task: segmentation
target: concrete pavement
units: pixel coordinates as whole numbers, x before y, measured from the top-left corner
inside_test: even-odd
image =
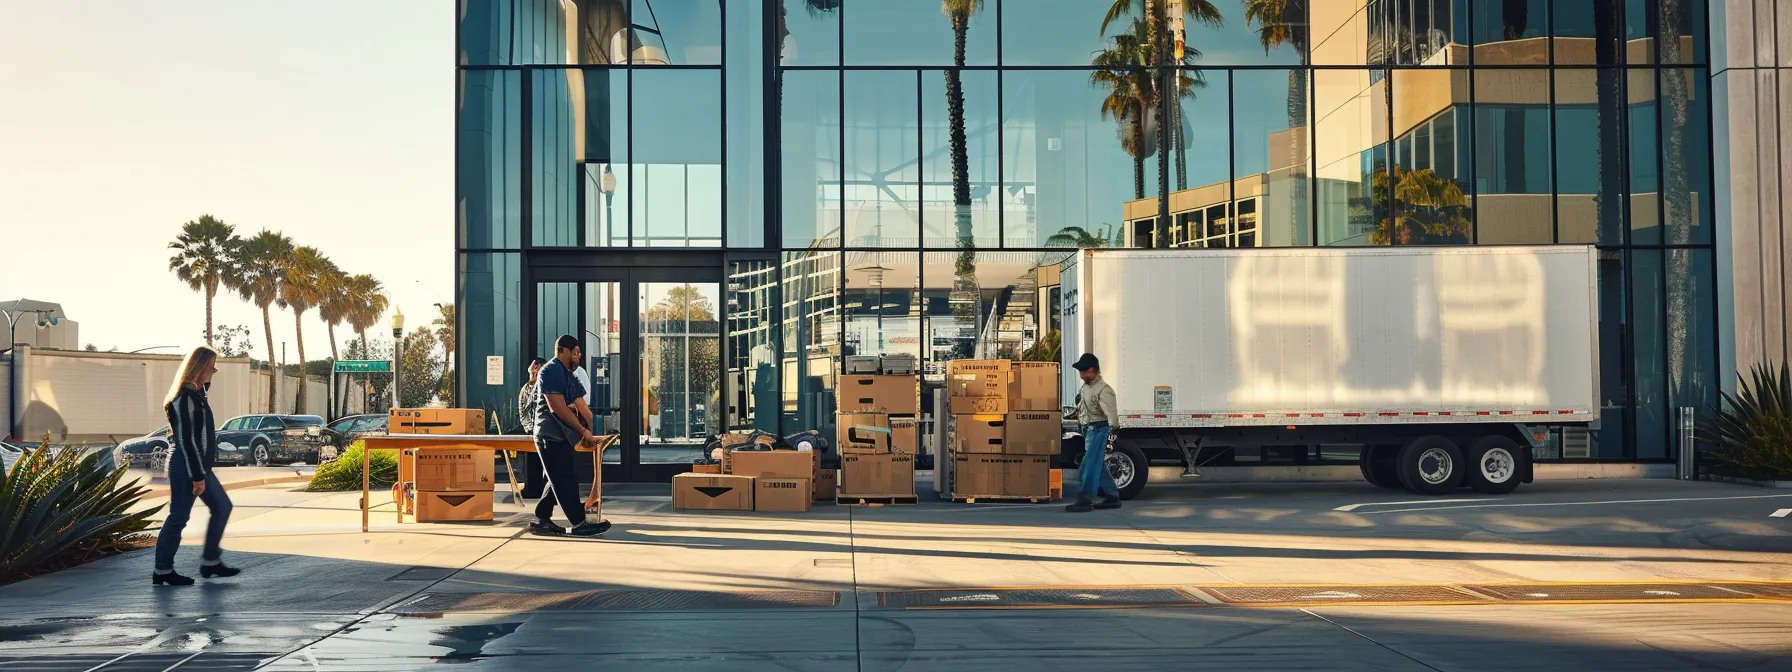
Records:
[[[1360,484],[1155,487],[1120,511],[1070,515],[1053,506],[968,506],[939,503],[870,509],[819,508],[808,514],[672,513],[664,488],[609,486],[606,514],[618,526],[602,541],[522,535],[520,507],[499,505],[507,524],[395,525],[389,511],[375,512],[375,531],[361,535],[354,493],[311,494],[278,485],[237,491],[226,559],[247,569],[242,577],[186,589],[150,589],[148,552],[140,552],[0,588],[0,668],[87,669],[124,654],[110,669],[169,669],[168,656],[197,656],[177,670],[215,662],[218,669],[416,669],[450,661],[490,669],[870,670],[1027,669],[1070,664],[1116,669],[1655,669],[1792,667],[1792,601],[1534,606],[1497,600],[1472,605],[1245,607],[1186,598],[1292,584],[1336,584],[1315,594],[1368,592],[1366,584],[1480,585],[1532,581],[1598,582],[1777,581],[1792,579],[1792,521],[1769,515],[1792,504],[1792,494],[1731,485],[1640,480],[1537,483],[1501,499],[1469,495],[1424,499]],[[1021,594],[995,588],[1048,587],[1034,607],[969,610]],[[1066,609],[1050,600],[1109,599],[1107,607],[1148,605],[1153,589],[1173,598],[1144,608]],[[923,608],[904,601],[935,588],[967,589]],[[1635,586],[1635,594],[1682,591],[1677,585]],[[192,543],[203,526],[202,507],[187,530]],[[182,549],[182,571],[196,563],[197,548]]]

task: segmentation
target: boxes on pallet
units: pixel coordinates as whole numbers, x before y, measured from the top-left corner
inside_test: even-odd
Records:
[[[953,429],[953,449],[955,453],[998,454],[1005,452],[1005,431],[1007,423],[1005,415],[956,415],[952,417]]]
[[[1062,433],[1061,412],[1056,410],[1044,411],[1015,411],[1005,415],[1006,424],[1002,452],[1019,455],[1054,455],[1060,452]]]
[[[891,430],[890,451],[912,454],[920,454],[918,423],[918,417],[913,415],[893,415],[888,418]]]
[[[1050,458],[1046,456],[983,454],[958,454],[953,457],[952,495],[956,498],[984,497],[991,498],[1044,498],[1050,496]]]
[[[468,449],[464,450],[441,450],[419,451],[409,457],[414,462],[412,483],[417,491],[491,491],[495,480],[495,460],[494,451],[490,449]]]
[[[948,363],[947,385],[949,397],[1007,397],[1010,393],[1012,362],[1008,360],[970,360],[953,360]]]
[[[388,434],[481,435],[487,432],[487,417],[485,411],[472,409],[410,409],[401,408],[389,410],[388,418]]]
[[[813,480],[809,478],[757,478],[754,487],[754,510],[765,512],[806,512],[810,510],[813,499]]]
[[[813,485],[813,500],[818,501],[833,501],[836,497],[838,480],[838,470],[832,469],[821,469]]]
[[[912,497],[915,493],[915,464],[913,455],[898,453],[882,453],[878,454],[847,454],[842,456],[839,476],[838,497]]]
[[[734,475],[714,475],[687,473],[673,476],[673,509],[678,510],[707,510],[748,511],[753,510],[754,498],[754,477]]]
[[[869,454],[890,452],[891,431],[889,416],[885,414],[873,413],[842,413],[837,418],[837,445],[841,454]]]
[[[732,474],[760,478],[785,479],[797,478],[814,479],[819,466],[817,454],[810,451],[774,450],[772,451],[736,451],[732,453]]]
[[[417,492],[415,496],[415,518],[417,522],[489,521],[493,519],[493,504],[494,492],[488,489],[483,491]]]
[[[914,375],[842,375],[838,384],[838,410],[843,413],[877,413],[897,415],[912,415],[919,412],[919,378]]]
[[[953,414],[988,414],[999,415],[1006,414],[1009,410],[1009,400],[1001,395],[993,397],[950,397],[949,402],[949,411]]]
[[[1008,411],[1060,411],[1060,390],[1059,365],[1055,362],[1016,361],[1012,363],[1012,373],[1008,399]]]

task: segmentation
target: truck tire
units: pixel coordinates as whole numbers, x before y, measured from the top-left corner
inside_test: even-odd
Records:
[[[1391,446],[1368,445],[1363,447],[1359,457],[1359,467],[1365,481],[1379,488],[1388,489],[1397,489],[1405,487],[1400,481],[1396,464],[1396,448]]]
[[[1420,495],[1435,496],[1450,493],[1463,479],[1463,472],[1467,470],[1462,451],[1448,439],[1434,434],[1415,438],[1400,449],[1396,464],[1400,481],[1408,490]]]
[[[1481,494],[1504,495],[1514,491],[1520,483],[1522,453],[1516,442],[1504,436],[1488,435],[1477,438],[1471,445],[1467,453],[1468,464],[1465,473],[1466,484],[1474,491]]]
[[[1106,456],[1107,465],[1114,478],[1122,500],[1131,500],[1144,490],[1149,479],[1149,463],[1142,451],[1136,447],[1126,443],[1116,442]]]

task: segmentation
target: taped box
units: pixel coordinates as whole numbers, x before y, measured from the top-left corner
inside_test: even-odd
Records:
[[[736,475],[714,475],[687,473],[673,476],[673,509],[680,510],[748,511],[753,510],[754,478]]]
[[[915,464],[913,455],[897,453],[876,454],[849,454],[841,456],[838,497],[909,497],[915,494]]]
[[[837,445],[842,454],[865,454],[886,453],[890,451],[891,432],[889,416],[884,414],[850,413],[841,413],[837,419]]]
[[[919,378],[914,375],[842,375],[839,381],[837,390],[839,411],[843,413],[876,413],[902,415],[912,415],[919,412]]]
[[[813,480],[809,478],[760,478],[755,480],[754,493],[754,510],[764,512],[806,512],[810,510],[813,499]]]

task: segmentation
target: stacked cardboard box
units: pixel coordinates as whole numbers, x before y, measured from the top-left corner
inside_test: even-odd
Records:
[[[954,360],[948,365],[950,459],[942,460],[942,473],[936,479],[947,485],[940,490],[954,498],[1049,498],[1050,455],[1058,454],[1061,434],[1058,370],[1057,363],[998,360]]]
[[[489,449],[462,449],[458,450],[405,450],[400,454],[400,481],[415,492],[414,516],[418,522],[483,521],[493,520],[493,485],[495,481],[495,452]],[[486,416],[484,411],[469,409],[393,409],[389,416],[389,434],[474,435],[485,434]]]
[[[918,424],[919,398],[919,378],[911,373],[906,375],[844,375],[840,377],[836,444],[842,456],[836,489],[838,497],[902,498],[914,496],[914,455],[920,452]]]
[[[708,474],[686,473],[675,475],[673,479],[673,509],[678,510],[700,510],[749,511],[754,509],[755,481],[754,477],[728,474]]]

